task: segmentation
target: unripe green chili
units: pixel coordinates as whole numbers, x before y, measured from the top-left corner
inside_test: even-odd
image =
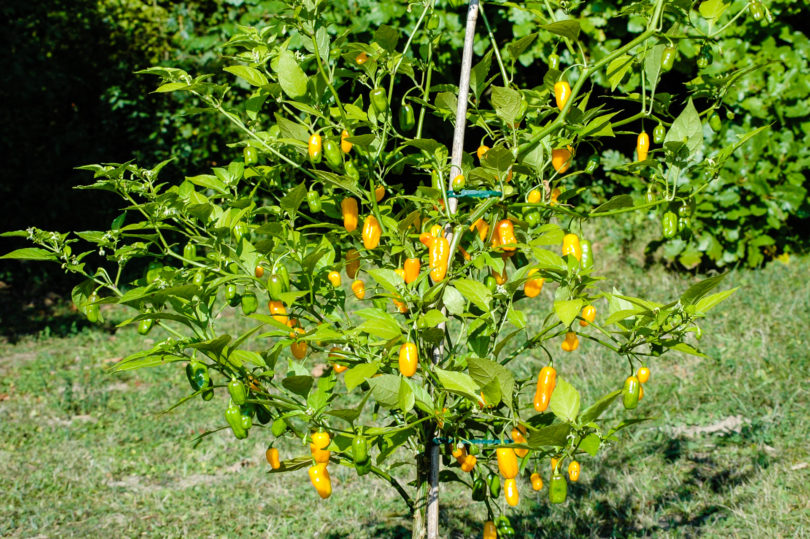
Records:
[[[560,58],[556,53],[552,53],[548,58],[548,67],[549,69],[558,70],[559,68]]]
[[[372,106],[374,110],[377,114],[383,114],[387,113],[388,109],[388,103],[386,91],[383,88],[379,87],[374,89],[370,92],[370,101]]]
[[[188,260],[195,260],[197,255],[196,247],[193,243],[189,242],[184,246],[183,253],[183,257]]]
[[[320,195],[317,191],[311,190],[307,194],[307,202],[311,213],[319,213],[322,208],[322,204],[321,200]]]
[[[567,497],[567,482],[564,476],[556,470],[552,476],[549,488],[549,499],[551,504],[559,504],[564,503]]]
[[[280,417],[273,422],[271,427],[271,431],[274,436],[279,437],[285,433],[288,427],[285,421]]]
[[[368,448],[367,439],[360,434],[357,434],[352,442],[352,455],[355,463],[363,463],[369,460]]]
[[[666,212],[663,217],[661,222],[662,226],[662,234],[664,238],[669,239],[675,236],[677,232],[677,216],[672,212]]]
[[[206,365],[195,360],[191,360],[186,367],[186,375],[191,386],[194,391],[197,391],[209,385],[210,379]]]
[[[659,123],[653,130],[653,143],[660,144],[664,142],[666,135],[666,129],[663,125]]]
[[[580,265],[582,269],[587,270],[592,269],[594,261],[593,258],[592,245],[589,240],[581,240],[580,245],[581,249],[581,253]]]
[[[593,174],[596,170],[600,164],[600,160],[599,156],[594,154],[589,158],[585,168],[585,172],[589,174]]]
[[[343,165],[343,154],[338,143],[335,141],[327,138],[323,143],[323,154],[329,167],[336,171],[340,171]]]
[[[258,162],[258,154],[256,148],[250,146],[246,146],[243,151],[244,158],[244,162],[246,166],[250,166]]]
[[[482,501],[486,498],[487,492],[487,486],[486,482],[483,477],[479,476],[473,481],[472,496],[473,501]]]
[[[715,112],[710,115],[709,120],[709,125],[714,132],[720,131],[722,127],[722,122],[718,114]]]
[[[497,474],[490,473],[487,478],[488,483],[491,497],[497,499],[500,494],[500,489],[501,485],[500,478]]]
[[[148,318],[150,319],[144,319],[140,320],[138,326],[137,330],[140,335],[146,335],[150,332],[152,328],[154,323],[154,319]]]
[[[636,376],[631,376],[626,379],[622,392],[622,396],[623,404],[626,409],[633,409],[637,407],[639,398],[640,388],[640,382]]]
[[[413,107],[407,103],[403,103],[400,109],[399,114],[399,122],[400,130],[406,133],[410,132],[415,126],[415,116]]]
[[[258,300],[254,292],[246,292],[241,298],[241,306],[243,314],[247,316],[256,312],[258,308]]]
[[[359,172],[354,163],[351,159],[347,159],[344,164],[344,171],[346,175],[350,178],[355,181],[359,180],[360,176]]]
[[[664,71],[669,71],[673,66],[676,55],[676,51],[675,47],[670,46],[665,48],[662,55],[661,66]]]
[[[238,439],[243,439],[247,437],[247,431],[242,425],[242,415],[239,406],[231,402],[225,412],[225,418],[228,424],[231,428],[235,437]]]
[[[247,397],[247,390],[243,383],[236,379],[232,379],[228,384],[228,390],[232,400],[235,404],[240,405],[245,404]]]

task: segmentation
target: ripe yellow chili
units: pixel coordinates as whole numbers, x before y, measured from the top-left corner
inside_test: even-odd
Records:
[[[333,347],[330,351],[329,356],[330,360],[333,360],[331,363],[333,369],[338,375],[348,369],[348,367],[337,363],[334,360],[344,357],[342,348],[337,347]]]
[[[544,278],[533,278],[535,279],[530,279],[524,283],[524,293],[527,297],[532,298],[538,296],[544,284]],[[528,274],[530,276],[537,272],[539,270],[535,268],[530,270]]]
[[[281,465],[280,466],[279,454],[278,449],[271,447],[266,450],[266,460],[270,465],[272,469],[279,469]]]
[[[561,110],[563,109],[571,94],[571,89],[569,83],[566,81],[557,81],[554,86],[554,91],[557,107]]]
[[[527,202],[530,203],[538,203],[541,199],[541,194],[539,190],[537,189],[533,189],[528,193],[527,198]]]
[[[350,137],[350,135],[348,131],[344,129],[341,134],[341,149],[343,153],[349,153],[353,146],[353,144],[346,139]]]
[[[338,287],[340,286],[342,282],[340,274],[336,271],[332,271],[328,274],[328,278],[330,282],[334,287]]]
[[[572,159],[572,153],[569,146],[568,148],[560,148],[552,150],[552,166],[558,174],[564,174],[570,167]]]
[[[489,147],[485,145],[480,145],[482,146],[479,146],[476,153],[479,160],[481,160],[489,149],[491,149]]]
[[[551,366],[545,366],[539,373],[535,396],[534,397],[534,407],[536,411],[541,412],[545,411],[548,407],[550,399],[556,385],[556,370]]]
[[[526,439],[524,435],[526,431],[525,427],[519,424],[518,428],[512,428],[511,435],[514,443],[526,443]],[[529,450],[518,448],[514,450],[517,457],[522,458],[528,454]]]
[[[519,494],[517,484],[515,478],[509,478],[504,481],[504,490],[505,498],[508,504],[513,507],[518,505],[519,501]]]
[[[576,461],[570,461],[568,468],[568,472],[570,480],[574,482],[578,481],[580,474],[580,464]]]
[[[532,474],[530,478],[533,490],[538,491],[542,489],[543,487],[543,482],[541,476],[537,473],[536,472]]]
[[[636,145],[638,161],[643,161],[647,159],[647,157],[650,145],[650,139],[647,133],[642,131],[637,138],[637,147]]]
[[[434,238],[429,250],[430,270],[430,276],[434,284],[435,283],[442,281],[446,275],[448,267],[449,254],[449,242],[445,237]]]
[[[319,134],[316,133],[311,135],[308,141],[308,154],[311,161],[315,163],[319,162],[321,158],[322,152],[322,140]]]
[[[511,448],[496,448],[496,454],[499,470],[502,476],[507,479],[511,479],[516,477],[518,472],[518,462],[516,452]]]
[[[496,224],[496,230],[500,246],[506,251],[510,252],[516,250],[517,238],[515,237],[513,223],[508,219],[503,219]]]
[[[650,369],[645,366],[643,366],[638,369],[637,376],[638,379],[642,384],[645,383],[649,380],[650,376]]]
[[[410,342],[406,342],[401,346],[399,354],[399,369],[401,374],[406,377],[411,377],[416,373],[418,362],[418,353],[416,345]]]
[[[345,228],[347,232],[352,232],[357,228],[358,220],[358,209],[357,200],[351,197],[347,197],[342,200],[341,205],[342,214]]]
[[[474,228],[477,229],[479,237],[481,241],[486,241],[487,235],[488,237],[489,226],[487,222],[480,218],[473,224],[469,227],[471,232]]]
[[[286,309],[281,301],[270,300],[268,304],[269,311],[275,320],[283,324],[287,324],[289,320],[288,316],[286,314]]]
[[[290,349],[294,357],[298,359],[303,359],[306,355],[308,346],[306,341],[297,341],[290,344]],[[290,338],[296,339],[297,335],[307,333],[304,329],[299,327],[295,327],[293,332],[290,333]]]
[[[352,283],[351,288],[356,298],[361,300],[365,298],[365,287],[363,281],[360,280],[356,280]]]
[[[577,336],[575,332],[568,331],[566,335],[561,347],[564,351],[571,352],[575,351],[579,345],[579,341]]]
[[[376,202],[380,202],[384,197],[386,192],[384,186],[377,186],[374,191],[375,197]]]
[[[381,236],[381,228],[379,223],[375,216],[370,215],[365,218],[362,231],[362,237],[363,243],[366,249],[371,250],[377,247],[379,244]]]
[[[404,263],[404,272],[405,274],[404,279],[407,284],[414,282],[418,277],[420,272],[421,266],[420,259],[416,258],[407,258]]]
[[[312,484],[321,498],[326,499],[331,495],[332,491],[331,479],[325,464],[317,464],[309,468],[309,476]]]
[[[592,305],[588,305],[583,308],[581,316],[584,319],[579,321],[580,326],[585,327],[595,320],[596,313],[596,309]]]
[[[562,250],[562,255],[565,256],[570,254],[574,256],[577,260],[581,260],[582,255],[582,251],[580,243],[578,236],[570,233],[565,235],[563,239]]]

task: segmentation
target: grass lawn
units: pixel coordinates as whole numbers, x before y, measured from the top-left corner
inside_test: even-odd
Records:
[[[223,423],[224,391],[209,404],[197,399],[170,414],[159,414],[190,391],[181,366],[110,375],[104,371],[115,361],[145,345],[132,327],[113,333],[86,327],[59,338],[44,332],[12,344],[0,344],[0,536],[132,536],[409,537],[410,522],[403,503],[391,489],[369,476],[358,478],[352,469],[330,466],[335,494],[321,502],[310,485],[305,471],[269,476],[263,454],[271,433],[254,428],[248,440],[239,442],[226,430],[192,444],[195,435]],[[742,287],[705,322],[702,347],[711,360],[673,354],[650,365],[653,373],[637,415],[655,418],[621,434],[621,443],[594,458],[582,458],[582,479],[571,486],[566,504],[552,507],[547,502],[547,487],[536,495],[525,479],[520,483],[521,505],[509,513],[519,536],[644,536],[789,537],[810,535],[810,420],[810,356],[807,337],[810,320],[810,258],[792,258],[789,264],[773,263],[761,271],[733,271],[722,287]],[[559,359],[558,371],[584,393],[584,403],[620,385],[626,372],[623,360],[603,354],[585,341],[577,352]],[[620,261],[635,269],[621,291],[663,301],[680,294],[695,278],[642,267],[633,256],[603,256],[603,273],[614,279],[610,266]],[[473,501],[456,486],[443,486],[442,536],[480,537],[484,505]],[[517,362],[518,371],[536,373],[541,362],[528,357]],[[306,447],[282,444],[283,457],[307,453]],[[547,289],[534,301],[551,301],[551,291]],[[618,403],[607,413],[620,414]],[[548,467],[540,470],[548,482]]]

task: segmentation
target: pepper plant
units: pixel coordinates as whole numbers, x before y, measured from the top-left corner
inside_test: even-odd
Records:
[[[229,65],[221,81],[159,66],[143,71],[160,79],[157,92],[187,92],[205,109],[230,121],[243,136],[230,145],[230,163],[180,180],[160,176],[166,161],[148,169],[132,163],[85,166],[96,181],[84,188],[111,191],[123,198],[123,211],[107,230],[67,234],[31,229],[5,234],[26,237],[37,246],[8,253],[7,258],[49,260],[85,278],[73,291],[73,300],[91,322],[102,322],[101,304],[118,304],[133,313],[122,325],[134,324],[143,335],[162,328],[157,343],[118,362],[114,372],[150,367],[185,368],[192,390],[177,404],[199,397],[222,409],[223,419],[206,436],[225,429],[239,439],[253,435],[268,440],[267,460],[272,473],[303,473],[304,468],[321,499],[333,495],[328,465],[345,465],[391,484],[414,514],[413,536],[438,536],[439,484],[451,480],[468,486],[480,506],[485,537],[512,535],[506,509],[518,504],[524,476],[539,491],[550,458],[549,502],[564,503],[568,484],[587,472],[587,459],[619,441],[617,432],[645,419],[638,411],[654,360],[671,350],[702,356],[687,340],[706,313],[734,291],[711,293],[723,276],[705,279],[665,303],[625,295],[594,272],[594,249],[582,230],[586,222],[681,203],[705,186],[739,141],[713,162],[701,162],[702,120],[688,96],[665,100],[678,111],[661,140],[638,134],[637,160],[627,167],[627,174],[657,175],[666,195],[655,201],[622,195],[585,212],[567,201],[588,189],[588,177],[570,165],[579,148],[611,138],[622,125],[651,113],[663,103],[653,95],[672,39],[690,40],[688,7],[663,1],[633,4],[627,12],[646,21],[644,33],[593,58],[581,51],[576,64],[565,66],[551,56],[541,86],[521,89],[513,84],[517,59],[533,36],[501,46],[490,30],[475,32],[478,18],[488,21],[477,0],[468,5],[459,85],[434,85],[433,56],[444,43],[430,0],[411,3],[412,22],[403,29],[381,26],[370,43],[351,42],[325,25],[322,2],[303,0],[281,8],[261,28],[245,27],[227,43]],[[593,346],[616,358],[615,390],[586,404],[566,377],[567,365],[581,347]],[[647,81],[643,95],[628,100],[628,109],[608,110],[590,97],[591,79],[634,71]],[[487,8],[531,14],[538,34],[553,35],[560,45],[576,50],[580,24],[543,5],[491,4]],[[287,436],[309,444],[309,452],[283,454],[276,441]],[[683,184],[679,174],[692,166],[708,171],[702,183]],[[242,333],[228,333],[222,319],[244,317]],[[483,40],[489,47],[473,67],[473,43]],[[515,362],[531,362],[531,376],[518,375]],[[449,121],[455,120],[452,145],[447,139]],[[558,189],[579,176],[576,189]],[[602,416],[612,406],[619,416]]]

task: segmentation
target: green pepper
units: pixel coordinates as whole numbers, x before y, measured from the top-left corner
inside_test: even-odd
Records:
[[[509,526],[508,526],[498,530],[498,536],[506,539],[511,538],[516,536],[516,533],[513,527]]]
[[[338,143],[330,139],[326,139],[323,143],[323,154],[329,167],[338,172],[340,171],[343,165],[343,154]]]
[[[685,233],[688,237],[688,233],[690,230],[690,221],[688,217],[678,217],[678,232],[682,234],[682,237]]]
[[[368,447],[367,441],[365,437],[358,433],[354,438],[352,442],[352,452],[353,460],[357,463],[362,463],[369,460]]]
[[[228,390],[232,400],[236,405],[241,405],[245,403],[247,398],[247,390],[242,382],[234,378],[228,384]]]
[[[673,66],[676,55],[676,47],[670,46],[664,49],[661,62],[661,67],[665,72],[671,70]]]
[[[548,58],[548,68],[551,70],[558,70],[559,68],[560,58],[556,53],[552,53]]]
[[[206,365],[195,360],[191,360],[186,366],[186,375],[191,386],[194,391],[197,391],[209,385],[210,381],[209,373]]]
[[[659,123],[653,130],[653,143],[660,144],[664,142],[666,135],[666,129],[663,125]]]
[[[378,115],[387,113],[388,109],[388,101],[386,92],[383,88],[379,87],[374,89],[370,93],[370,101],[372,106],[374,110]]]
[[[600,160],[599,156],[594,154],[588,160],[585,168],[585,172],[589,174],[593,174],[596,170],[600,164]]]
[[[201,270],[197,270],[199,271],[195,272],[192,278],[192,283],[196,286],[201,287],[203,284],[205,279],[205,275],[203,271]]]
[[[669,239],[675,236],[677,229],[677,216],[672,212],[666,212],[663,217],[661,222],[662,226],[662,234],[664,238]]]
[[[415,116],[413,107],[409,104],[403,103],[399,111],[399,122],[400,130],[406,133],[410,132],[414,128],[415,124]]]
[[[242,425],[242,415],[239,406],[231,402],[225,412],[225,418],[228,424],[231,428],[235,437],[238,439],[243,439],[247,437],[247,431]]]
[[[646,203],[650,204],[656,201],[656,196],[655,192],[650,189],[646,192],[645,197],[645,199]]]
[[[252,403],[247,403],[239,406],[241,417],[241,424],[243,428],[247,431],[251,428],[253,423],[252,418],[254,414],[255,408]]]
[[[485,284],[487,287],[491,292],[495,292],[497,289],[497,282],[495,278],[491,275],[488,275],[485,279]]]
[[[524,219],[527,224],[531,227],[535,227],[539,224],[541,220],[541,216],[539,212],[534,210],[528,212],[524,215]]]
[[[203,400],[206,401],[211,401],[214,396],[214,391],[212,382],[209,380],[207,385],[208,389],[203,390],[201,394]]]
[[[148,264],[145,277],[147,284],[151,284],[158,278],[163,266],[160,262],[153,261]]]
[[[262,405],[258,405],[256,408],[256,416],[259,423],[263,425],[268,423],[272,418],[269,411]]]
[[[511,527],[511,523],[509,519],[505,515],[501,515],[495,520],[495,524],[498,531]]]
[[[282,293],[283,285],[282,281],[280,276],[276,274],[271,274],[268,279],[267,284],[267,289],[272,300],[279,301]]]
[[[705,44],[701,47],[697,61],[697,67],[702,69],[713,63],[713,57],[711,53],[711,47]]]
[[[681,217],[688,217],[691,213],[691,208],[689,204],[685,203],[678,207],[678,215]]]
[[[459,174],[453,179],[451,183],[452,191],[459,192],[464,189],[465,185],[466,185],[466,181],[463,175]]]
[[[154,319],[148,318],[150,319],[144,319],[140,320],[138,326],[137,330],[140,335],[146,335],[150,332],[152,328],[154,323]]]
[[[248,231],[248,225],[243,222],[238,222],[233,228],[233,234],[235,241],[239,242]]]
[[[274,436],[279,437],[283,435],[286,431],[288,427],[285,421],[280,417],[273,422],[271,427],[271,431]]]
[[[580,264],[581,268],[585,270],[589,270],[593,268],[593,264],[594,262],[593,258],[592,245],[589,240],[581,240],[580,244],[581,252]]]
[[[319,213],[322,208],[322,204],[321,200],[320,195],[317,191],[310,190],[307,194],[307,202],[311,213]]]
[[[197,255],[196,247],[193,243],[189,242],[184,246],[183,253],[183,257],[187,260],[195,260]]]
[[[96,323],[99,319],[99,306],[94,304],[94,302],[98,301],[98,297],[94,291],[88,298],[84,313],[90,323]]]
[[[351,159],[347,159],[344,164],[344,169],[346,176],[355,181],[359,180],[360,176],[359,172],[354,163]]]
[[[363,476],[367,474],[371,471],[372,463],[371,459],[367,459],[367,460],[363,462],[359,462],[359,463],[355,461],[355,468],[358,476]]]
[[[482,501],[486,498],[487,492],[487,485],[485,479],[479,475],[473,482],[472,495],[472,499],[475,501]]]
[[[722,126],[722,122],[718,114],[715,112],[710,115],[708,123],[711,129],[715,132],[721,131]]]
[[[244,158],[244,162],[246,166],[250,166],[258,162],[258,154],[256,148],[250,146],[246,146],[243,151]]]
[[[564,503],[567,497],[567,482],[564,476],[559,471],[555,471],[552,476],[549,488],[549,499],[551,504],[559,504]]]
[[[500,486],[501,488],[500,478],[497,474],[489,473],[487,477],[487,481],[489,486],[490,496],[493,498],[497,498],[500,493]]]
[[[764,11],[762,6],[760,2],[752,2],[750,6],[750,11],[752,18],[756,21],[760,21],[764,15]]]
[[[623,387],[622,394],[623,405],[627,409],[633,409],[637,407],[639,398],[640,388],[640,382],[636,376],[629,376],[626,380]]]
[[[256,312],[258,308],[258,300],[254,292],[247,292],[241,296],[241,308],[244,315],[250,315]]]
[[[226,287],[225,295],[225,299],[230,302],[231,301],[237,296],[237,288],[235,284],[228,284]]]

